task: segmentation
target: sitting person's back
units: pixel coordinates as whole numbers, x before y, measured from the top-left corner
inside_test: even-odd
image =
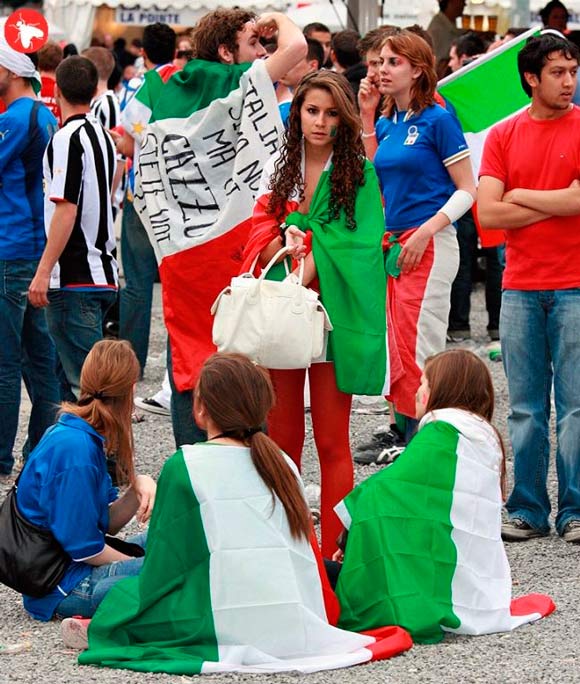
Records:
[[[512,602],[510,568],[501,538],[502,478],[504,458],[501,440],[491,421],[494,405],[493,386],[486,365],[473,354],[464,350],[451,350],[427,360],[417,399],[417,416],[422,417],[418,432],[401,456],[390,466],[364,481],[335,509],[349,531],[337,588],[341,609],[340,626],[358,631],[371,629],[387,622],[405,627],[417,643],[434,643],[442,640],[444,631],[476,635],[510,630],[550,612],[554,606],[548,597],[525,597]]]
[[[298,670],[304,672],[350,665],[377,657],[368,649],[377,639],[340,630],[330,624],[337,619],[336,600],[320,572],[322,564],[315,540],[311,541],[311,520],[298,470],[261,429],[275,398],[268,373],[239,354],[215,354],[204,363],[194,396],[194,416],[198,426],[207,432],[208,442],[184,446],[163,466],[143,570],[135,581],[125,582],[109,596],[90,625],[88,650],[79,657],[80,663],[176,674],[227,671],[264,672]],[[410,640],[403,630],[388,628],[389,656],[410,647]]]

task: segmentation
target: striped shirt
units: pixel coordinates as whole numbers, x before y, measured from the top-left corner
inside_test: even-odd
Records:
[[[51,275],[50,288],[88,288],[103,287],[116,288],[118,283],[117,273],[116,250],[111,201],[111,188],[115,164],[115,148],[110,136],[91,114],[80,114],[69,117],[61,129],[51,139],[44,156],[45,204],[45,225],[48,234],[50,230],[56,202],[66,201],[76,205],[77,211],[72,233]]]
[[[115,94],[112,90],[108,90],[93,100],[91,107],[91,111],[95,117],[102,125],[105,129],[109,130],[114,128],[120,124],[120,106],[117,98]]]

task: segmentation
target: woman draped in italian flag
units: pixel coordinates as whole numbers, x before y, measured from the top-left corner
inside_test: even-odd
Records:
[[[257,256],[263,266],[286,242],[295,260],[305,258],[305,284],[319,291],[333,326],[323,356],[309,370],[313,430],[321,468],[321,515],[323,556],[332,556],[340,524],[332,508],[353,488],[353,471],[349,440],[349,422],[352,393],[374,395],[384,392],[386,365],[385,275],[382,248],[384,218],[380,193],[374,168],[365,158],[361,137],[361,123],[348,82],[340,74],[324,71],[306,76],[296,90],[291,109],[285,145],[266,165],[253,215],[253,226],[242,269],[248,271]],[[304,441],[304,396],[305,370],[270,370],[278,401],[268,418],[269,434],[299,467]],[[287,272],[282,261],[267,276],[282,280]]]
[[[416,429],[415,398],[426,357],[444,350],[450,303],[451,287],[459,266],[459,249],[453,223],[472,206],[476,194],[467,144],[457,119],[435,102],[436,77],[431,49],[423,39],[409,31],[400,31],[385,38],[381,51],[380,83],[378,88],[364,78],[359,95],[365,149],[368,157],[374,162],[385,201],[386,230],[391,234],[391,249],[387,258],[388,286],[387,312],[389,337],[390,398],[398,413],[406,417],[406,438]],[[374,117],[381,95],[385,96],[383,114],[374,126]]]
[[[512,579],[508,560],[501,538],[502,498],[505,462],[501,438],[491,423],[494,409],[494,391],[490,374],[484,362],[469,350],[451,349],[427,359],[416,399],[416,414],[421,419],[418,432],[398,460],[362,482],[336,508],[348,532],[344,555],[337,551],[334,561],[343,560],[336,589],[341,608],[339,626],[356,632],[391,623],[408,630],[416,644],[441,642],[446,631],[472,635],[509,631],[550,614],[556,608],[550,596],[535,593],[512,599]]]

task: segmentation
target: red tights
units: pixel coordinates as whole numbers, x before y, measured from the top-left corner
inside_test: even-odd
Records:
[[[353,468],[349,438],[349,424],[352,397],[337,389],[333,363],[319,363],[311,366],[309,370],[311,410],[314,438],[319,457],[321,476],[321,519],[322,555],[329,559],[336,550],[336,538],[343,527],[332,508],[353,489]],[[304,403],[305,370],[269,370],[276,394],[276,404],[268,416],[269,434],[285,453],[300,467],[305,434]]]

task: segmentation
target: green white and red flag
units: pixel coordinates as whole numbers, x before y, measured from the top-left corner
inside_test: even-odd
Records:
[[[144,73],[143,82],[133,97],[128,103],[122,114],[122,122],[126,132],[137,141],[137,148],[141,144],[144,132],[151,116],[152,110],[158,100],[163,86],[179,69],[172,64],[165,64]]]
[[[522,110],[530,104],[530,99],[522,88],[517,65],[518,54],[529,38],[540,34],[540,28],[532,28],[441,80],[438,84],[437,91],[452,104],[461,125],[471,152],[471,159],[477,179],[485,139],[489,130],[492,126]]]
[[[144,565],[138,576],[121,581],[107,593],[89,627],[89,649],[80,655],[79,663],[140,671],[188,675],[235,671],[246,673],[309,672],[339,668],[391,657],[412,647],[410,636],[401,627],[384,627],[369,634],[356,634],[332,626],[324,585],[330,590],[315,544],[291,536],[282,503],[271,494],[254,467],[249,449],[204,443],[184,447],[166,462],[158,483],[156,501],[149,529]],[[298,478],[297,469],[287,460]]]
[[[179,390],[194,388],[200,366],[213,351],[211,305],[219,293],[239,271],[244,247],[250,227],[254,200],[265,163],[278,148],[283,130],[272,83],[263,61],[235,66],[193,59],[160,90],[142,141],[136,178],[135,207],[147,230],[160,263],[165,323],[169,333],[175,383]]]
[[[501,509],[500,473],[502,453],[497,434],[490,424],[470,412],[454,409],[432,411],[421,420],[419,430],[404,452],[392,465],[369,478],[355,488],[335,509],[349,533],[344,560],[337,587],[341,611],[339,626],[358,632],[384,624],[396,624],[407,629],[416,643],[436,643],[442,639],[445,631],[471,635],[507,632],[548,615],[556,608],[549,595],[531,594],[513,599],[510,567],[501,537]]]

